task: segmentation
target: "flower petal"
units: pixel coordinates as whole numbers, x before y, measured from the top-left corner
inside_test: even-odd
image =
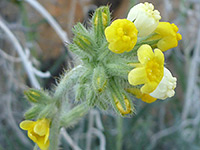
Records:
[[[35,123],[34,121],[26,120],[24,122],[23,120],[20,124],[20,128],[24,130],[28,130],[32,128],[34,128],[32,127],[36,124]]]
[[[162,39],[158,41],[157,46],[157,47],[163,51],[163,52],[168,50],[169,49],[174,48],[172,47],[177,47],[178,46],[178,42],[176,38],[177,37],[169,37],[171,36],[163,38]]]
[[[148,94],[154,91],[158,85],[156,82],[150,82],[148,83],[143,86],[142,85],[141,92],[147,94]]]
[[[50,130],[48,127],[47,132],[44,139],[44,143],[47,143],[48,141],[50,131],[49,133],[49,129]]]
[[[49,121],[46,119],[41,119],[43,120],[38,120],[35,126],[34,127],[34,132],[40,136],[44,136],[46,134],[49,127]]]
[[[37,135],[35,135],[33,131],[28,131],[28,136],[33,142],[37,143]]]
[[[157,100],[157,99],[153,97],[148,94],[143,94],[141,100],[147,103],[151,103]]]
[[[149,60],[154,57],[154,54],[151,47],[149,45],[145,44],[143,45],[139,48],[137,52],[138,58],[138,59],[140,62],[140,63],[144,64]]]
[[[131,85],[136,85],[143,84],[147,82],[147,78],[146,74],[145,67],[140,67],[136,68],[129,72],[128,76],[128,80]]]
[[[105,29],[105,34],[106,40],[107,40],[109,44],[108,48],[113,52],[116,53],[122,53],[126,51],[127,52],[131,51],[135,45],[137,41],[137,34],[138,32],[134,24],[130,21],[126,19],[118,19],[114,21],[113,21],[110,26]]]
[[[164,56],[163,52],[159,49],[155,49],[154,52],[155,53],[155,57],[158,61],[159,64],[162,65],[164,64]]]
[[[49,139],[45,144],[44,139],[44,137],[39,137],[37,143],[37,144],[40,148],[42,150],[47,150],[49,146]]]
[[[130,10],[128,14],[127,19],[133,22],[135,22],[134,23],[136,27],[139,32],[138,31],[138,36],[141,37],[146,36],[150,34],[155,30],[159,23],[159,21],[161,18],[159,11],[155,10],[154,11],[154,7],[151,3],[145,2],[146,3],[141,3],[135,6]]]
[[[169,97],[171,97],[175,94],[174,90],[176,86],[176,78],[172,76],[171,72],[166,68],[164,68],[164,75],[162,79],[156,88],[152,93],[150,93],[151,96],[156,98],[164,100],[165,99]]]
[[[178,32],[177,34],[178,30],[178,27],[174,24],[173,23],[171,24],[168,22],[159,22],[159,24],[154,32],[158,34],[159,36],[160,34],[160,41],[158,37],[158,41],[159,40],[157,44],[157,46],[160,50],[165,51],[172,48],[177,46],[178,45],[178,41],[182,39],[182,37]]]

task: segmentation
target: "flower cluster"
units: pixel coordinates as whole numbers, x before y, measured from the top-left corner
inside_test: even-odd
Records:
[[[130,63],[131,66],[135,68],[128,73],[128,81],[132,86],[132,87],[125,89],[130,93],[141,99],[145,102],[149,103],[153,102],[157,99],[165,99],[171,97],[175,94],[174,90],[176,86],[176,78],[172,76],[172,75],[168,69],[164,67],[164,56],[163,52],[178,45],[178,41],[182,39],[182,35],[178,33],[178,27],[174,23],[170,24],[169,22],[158,22],[161,18],[160,14],[158,10],[154,10],[154,6],[150,3],[146,2],[145,3],[141,3],[131,8],[128,14],[127,19],[119,19],[114,21],[110,26],[105,29],[105,35],[109,45],[108,47],[112,52],[117,53],[129,52],[132,47],[132,51],[137,51],[138,63]],[[128,44],[123,44],[125,41],[120,35],[124,36],[125,35],[129,37],[129,41],[126,42]],[[130,24],[129,21],[132,21],[132,26],[136,26],[136,29],[132,29],[128,25],[123,27],[123,24]],[[138,37],[131,38],[130,33],[131,29],[132,30],[131,34]],[[118,34],[120,30],[122,34]],[[119,24],[117,27],[114,25]],[[132,54],[130,51],[130,55]]]
[[[154,6],[150,3],[144,2],[146,3],[141,3],[133,7],[128,14],[127,19],[117,19],[110,23],[110,15],[108,7],[101,7],[97,9],[92,19],[93,25],[91,29],[87,29],[80,24],[76,25],[73,30],[75,36],[74,39],[74,44],[70,44],[70,49],[81,58],[84,71],[79,77],[76,94],[76,100],[87,100],[89,106],[98,106],[103,109],[107,109],[110,102],[114,109],[123,116],[134,113],[134,106],[129,95],[130,93],[148,103],[154,102],[158,99],[164,99],[171,97],[175,94],[174,90],[176,86],[176,79],[164,65],[164,56],[163,52],[178,45],[178,41],[183,37],[178,33],[178,28],[175,24],[171,24],[167,22],[158,22],[161,18],[160,14],[158,10],[154,10]],[[135,52],[137,52],[138,59],[135,59]]]
[[[33,105],[25,114],[26,121],[21,122],[20,127],[24,130],[28,130],[28,137],[32,140],[43,150],[58,150],[58,135],[61,127],[68,127],[73,124],[89,111],[89,108],[96,106],[103,110],[113,108],[115,112],[124,117],[128,117],[135,113],[135,109],[132,99],[133,95],[144,102],[151,103],[159,99],[163,100],[175,94],[176,79],[164,65],[165,58],[163,52],[178,45],[178,41],[183,37],[178,33],[178,28],[175,24],[166,22],[158,22],[161,18],[159,11],[154,9],[154,5],[147,3],[141,3],[133,7],[128,14],[127,19],[119,19],[115,20],[111,23],[109,7],[103,6],[97,9],[93,15],[91,22],[91,26],[87,28],[80,23],[74,26],[72,30],[74,34],[73,42],[68,45],[69,49],[81,59],[80,64],[71,70],[66,72],[58,84],[55,88],[55,92],[49,92],[41,90],[31,89],[25,92],[26,97]],[[69,104],[68,97],[75,101],[80,101],[71,111],[63,109]],[[28,121],[35,118],[38,121]]]

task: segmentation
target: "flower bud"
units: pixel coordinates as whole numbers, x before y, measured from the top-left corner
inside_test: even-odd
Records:
[[[30,89],[24,92],[24,93],[28,101],[29,100],[31,102],[36,103],[40,103],[47,104],[51,101],[51,97],[42,91],[40,90],[34,89]]]
[[[107,15],[103,12],[102,13],[102,21],[104,28],[107,24],[107,19],[108,19]],[[98,22],[99,15],[96,15],[95,18],[94,24],[95,26],[99,23]]]
[[[124,101],[126,109],[124,109],[116,97],[114,96],[115,103],[118,110],[121,114],[122,115],[130,114],[132,112],[131,107],[131,105],[128,99],[124,97]]]
[[[164,68],[164,75],[162,79],[155,90],[151,93],[149,95],[155,98],[161,99],[163,100],[169,97],[170,97],[174,96],[175,92],[174,90],[176,86],[176,82],[177,80],[176,78],[172,76],[171,72],[166,68]]]
[[[116,108],[122,116],[129,114],[131,114],[133,112],[134,108],[134,106],[132,109],[131,105],[132,107],[131,103],[127,97],[123,94],[122,93],[123,99],[121,100],[120,101],[117,97],[117,95],[113,95],[113,97]]]
[[[103,6],[99,8],[95,11],[93,19],[93,22],[95,27],[99,26],[103,26],[104,28],[107,27],[110,23],[110,14],[109,7],[107,6]]]
[[[79,46],[77,47],[79,47],[83,50],[87,49],[91,44],[88,39],[83,36],[84,35],[78,34],[73,38],[75,39],[73,39],[75,44]]]
[[[169,22],[159,22],[159,24],[154,32],[155,33],[157,33],[148,39],[151,40],[158,40],[157,45],[156,43],[156,47],[157,47],[164,52],[164,51],[168,51],[167,50],[178,46],[178,41],[182,39],[182,37],[180,33],[177,33],[179,29],[178,28],[174,23],[170,24]]]
[[[92,84],[93,88],[96,93],[101,93],[106,88],[107,82],[107,76],[103,67],[96,67],[94,70],[92,80]]]
[[[135,25],[138,31],[138,36],[141,37],[146,36],[150,34],[155,30],[159,23],[160,18],[161,20],[160,12],[158,10],[154,10],[154,6],[150,3],[146,2],[145,3],[141,3],[137,5],[132,8],[131,9],[128,14],[127,19],[133,22],[134,22]]]

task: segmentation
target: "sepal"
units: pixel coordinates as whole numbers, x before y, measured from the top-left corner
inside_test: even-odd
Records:
[[[43,106],[39,105],[35,105],[28,110],[26,112],[24,115],[25,117],[25,119],[30,120],[36,118],[39,114],[41,110],[42,112]]]
[[[71,112],[67,112],[63,114],[62,113],[61,120],[61,126],[65,127],[69,127],[73,125],[78,121],[85,115],[88,113],[89,109],[88,105],[85,103],[81,103],[83,104],[80,104],[76,106],[71,110],[69,111]]]
[[[109,7],[107,6],[103,6],[99,8],[95,11],[95,12],[92,19],[93,25],[94,27],[95,37],[97,41],[97,44],[100,46],[101,45],[103,41],[102,39],[104,39],[104,30],[110,23],[110,14]]]
[[[45,92],[41,90],[35,89],[30,89],[26,91],[24,91],[24,92],[26,99],[33,103],[48,104],[52,102],[52,98]]]
[[[106,87],[108,80],[107,82],[107,77],[104,67],[99,66],[95,68],[93,72],[92,81],[92,86],[94,90],[96,93],[100,93],[104,91]]]

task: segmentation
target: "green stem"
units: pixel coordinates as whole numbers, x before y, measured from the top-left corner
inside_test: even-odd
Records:
[[[102,49],[103,49],[103,53],[102,50],[101,51],[100,55],[99,53],[98,61],[102,62],[104,58],[108,57],[108,56],[111,51],[107,49],[109,48],[107,48],[108,46],[108,42],[105,42],[102,47],[101,49]]]
[[[55,91],[54,97],[58,99],[62,98],[71,86],[75,83],[82,73],[83,71],[83,66],[80,65],[74,68],[69,72],[65,74],[65,75],[60,82],[56,88],[56,93]]]
[[[122,150],[122,146],[123,140],[122,142],[123,135],[122,131],[123,133],[123,118],[119,116],[117,118],[117,132],[118,130],[117,139],[116,146],[116,150]]]
[[[59,142],[60,125],[60,118],[61,108],[60,110],[58,106],[58,110],[56,114],[53,118],[52,122],[51,123],[50,135],[49,139],[50,141],[50,145],[49,150],[58,150]]]
[[[89,105],[88,107],[87,102],[84,102],[76,106],[67,113],[62,115],[61,118],[61,125],[62,127],[66,127],[66,128],[73,125],[80,119],[85,115],[87,114],[89,110]]]
[[[56,88],[54,96],[55,102],[55,106],[57,107],[57,111],[54,116],[51,123],[50,135],[49,139],[50,141],[50,145],[49,150],[58,150],[59,144],[59,137],[61,125],[61,113],[63,109],[62,105],[65,99],[64,100],[64,96],[71,86],[75,83],[82,73],[83,71],[82,66],[77,66],[69,72],[65,74],[65,75],[60,82]]]

